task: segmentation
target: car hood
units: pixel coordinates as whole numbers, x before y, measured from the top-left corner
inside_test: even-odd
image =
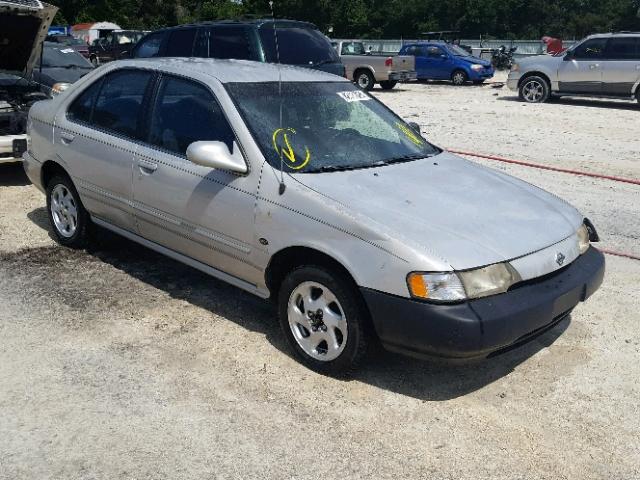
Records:
[[[294,174],[294,178],[310,189],[341,204],[348,213],[376,231],[422,253],[433,253],[457,271],[514,259],[542,249],[564,240],[576,232],[583,220],[575,208],[557,197],[522,181],[492,169],[486,168],[445,152],[432,158],[369,169],[311,174]]]
[[[520,58],[515,62],[521,66],[526,66],[534,64],[539,65],[547,65],[552,66],[562,62],[563,56],[557,56],[545,54],[543,55],[537,55],[521,58]]]
[[[36,0],[21,0],[19,1],[0,1],[0,71],[11,73],[28,77],[31,73],[38,58],[49,27],[58,9],[55,7]]]

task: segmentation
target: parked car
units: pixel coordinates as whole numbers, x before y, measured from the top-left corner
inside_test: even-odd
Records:
[[[574,96],[605,97],[640,100],[640,33],[621,32],[593,35],[588,37],[566,51],[553,56],[543,55],[521,59],[513,66],[506,83],[510,89],[518,92],[521,100],[531,103],[546,102],[550,97]]]
[[[417,75],[415,69],[415,59],[411,56],[378,56],[366,51],[363,42],[355,40],[339,40],[332,43],[345,67],[347,78],[351,79],[361,88],[368,91],[374,88],[376,83],[386,90],[390,90],[399,82],[417,81]]]
[[[275,299],[283,332],[298,358],[312,369],[329,374],[347,374],[361,362],[374,335],[388,348],[410,354],[461,358],[480,357],[519,344],[562,320],[601,285],[604,272],[604,256],[589,244],[597,235],[591,223],[566,202],[523,181],[447,153],[424,139],[417,129],[344,78],[303,68],[282,68],[249,61],[170,58],[115,62],[91,73],[54,99],[36,103],[30,111],[30,149],[25,155],[25,171],[36,187],[45,193],[53,233],[60,244],[79,249],[90,241],[89,231],[94,223],[264,298]]]
[[[426,42],[405,44],[400,51],[400,55],[411,55],[415,57],[415,63],[417,74],[419,80],[450,80],[455,85],[463,85],[469,81],[479,85],[494,76],[495,71],[490,61],[473,56],[467,51],[456,45],[443,42]]]
[[[40,90],[50,96],[58,93],[69,85],[75,82],[94,69],[94,66],[83,56],[71,48],[57,43],[45,42],[42,58],[42,67],[39,58],[32,73],[32,81],[40,86]],[[54,86],[57,88],[54,92]]]
[[[343,76],[345,71],[340,59],[331,46],[329,39],[324,35],[312,23],[286,20],[248,20],[246,21],[221,21],[179,26],[156,31],[143,38],[131,53],[131,58],[168,57],[190,57],[251,60],[262,62],[289,64],[316,69]]]
[[[56,43],[67,46],[71,48],[86,58],[89,58],[89,45],[82,40],[71,35],[48,35],[45,40],[48,42]]]
[[[95,66],[105,63],[123,58],[128,58],[131,49],[136,45],[136,43],[147,33],[143,31],[127,30],[117,30],[107,34],[107,35],[98,39],[94,40],[89,48],[89,59]]]
[[[34,66],[40,57],[41,45],[45,38],[51,21],[55,15],[57,8],[40,2],[18,4],[8,1],[0,1],[0,163],[19,161],[27,146],[26,128],[28,111],[34,103],[46,97],[37,83],[30,81]]]

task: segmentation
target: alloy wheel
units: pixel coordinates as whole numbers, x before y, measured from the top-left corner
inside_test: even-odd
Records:
[[[65,185],[59,184],[53,188],[51,195],[51,212],[54,224],[56,229],[60,235],[66,238],[72,237],[76,232],[78,225],[78,211],[75,199],[69,189]]]
[[[532,80],[524,84],[522,94],[524,98],[527,102],[533,103],[537,103],[541,101],[544,95],[544,87],[538,80]]]
[[[368,75],[363,73],[364,74],[359,75],[358,78],[357,82],[359,87],[363,89],[367,89],[369,87],[370,81],[369,77]]]

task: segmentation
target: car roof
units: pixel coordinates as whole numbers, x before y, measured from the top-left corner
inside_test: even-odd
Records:
[[[188,71],[206,74],[218,79],[222,83],[278,82],[281,78],[282,82],[349,82],[345,78],[314,69],[245,60],[193,58],[148,58],[121,60],[116,63],[121,67],[128,67],[151,68],[172,73],[180,74]]]
[[[225,25],[252,25],[259,27],[265,24],[271,24],[275,23],[279,26],[284,27],[303,27],[317,29],[317,26],[312,23],[303,21],[284,19],[280,19],[260,18],[258,19],[248,19],[226,20],[222,20],[208,21],[186,24],[163,28],[155,31],[164,31],[185,28],[195,28],[204,26]]]
[[[595,34],[591,35],[587,37],[588,39],[595,38],[603,38],[626,37],[640,37],[640,32],[619,31],[621,32],[614,32]]]

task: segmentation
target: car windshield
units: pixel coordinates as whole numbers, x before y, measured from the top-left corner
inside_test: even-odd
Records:
[[[456,56],[467,57],[472,55],[467,51],[456,45],[452,44],[446,44],[447,48],[452,55]]]
[[[67,46],[54,45],[45,45],[43,56],[43,67],[50,68],[84,68],[89,69],[93,68],[92,64],[72,48]]]
[[[295,65],[318,65],[340,61],[328,38],[315,29],[304,27],[282,27],[278,25],[275,33],[273,23],[266,23],[259,30],[266,61],[272,63],[279,63]],[[276,34],[278,49],[276,51]]]
[[[423,158],[440,153],[439,149],[431,145],[407,124],[374,98],[347,82],[283,82],[280,95],[278,82],[257,83],[229,83],[227,88],[268,162],[277,169],[283,164],[285,169],[291,172],[310,173],[373,167]]]

